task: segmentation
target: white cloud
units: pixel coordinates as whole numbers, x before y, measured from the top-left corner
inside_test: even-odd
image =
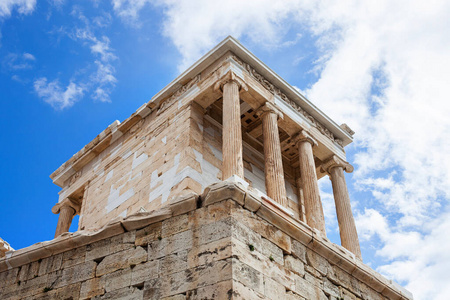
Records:
[[[99,86],[95,90],[92,96],[95,100],[98,100],[102,102],[110,102],[110,90],[114,87],[117,80],[113,75],[115,71],[113,66],[110,64],[105,64],[99,61],[95,61],[96,65],[97,65],[97,69],[96,73],[92,74],[91,79]]]
[[[106,36],[102,36],[101,40],[96,39],[98,38],[92,37],[91,39],[92,43],[93,43],[90,48],[93,54],[96,54],[100,56],[102,61],[106,62],[111,61],[117,59],[117,58],[112,52],[112,50],[109,45],[110,44],[110,40]]]
[[[35,83],[35,90],[43,92],[38,92],[38,96],[44,99],[45,102],[49,103],[54,107],[58,109],[66,108],[71,106],[85,94],[89,93],[94,100],[105,102],[111,102],[110,94],[117,81],[114,75],[115,69],[112,63],[118,59],[110,45],[110,41],[108,37],[104,35],[97,37],[94,31],[96,26],[101,28],[107,25],[104,20],[104,16],[110,16],[107,14],[93,18],[95,26],[91,26],[91,21],[84,15],[80,7],[74,6],[70,14],[84,25],[80,27],[75,26],[70,32],[63,28],[58,29],[57,33],[68,37],[75,41],[79,41],[85,46],[89,48],[94,58],[92,65],[84,69],[89,69],[95,66],[95,70],[88,72],[86,77],[71,81],[65,92],[61,88],[59,82],[56,80],[48,84],[46,82],[46,78],[40,78]]]
[[[422,1],[391,1],[385,0],[366,2],[351,0],[337,1],[229,1],[225,4],[204,0],[191,1],[159,0],[156,5],[163,8],[165,16],[163,26],[164,34],[169,37],[182,55],[181,71],[230,33],[238,38],[243,37],[259,46],[276,51],[283,45],[289,46],[288,32],[303,35],[305,30],[316,38],[316,49],[319,54],[312,71],[319,76],[309,87],[302,87],[309,99],[336,121],[348,123],[356,132],[354,146],[356,170],[353,179],[357,190],[370,192],[368,199],[356,199],[365,223],[359,218],[358,225],[363,242],[371,244],[373,236],[380,236],[383,247],[377,254],[387,260],[378,269],[407,284],[418,299],[445,299],[450,281],[447,271],[450,258],[450,245],[444,232],[438,232],[437,228],[448,230],[448,215],[443,213],[449,207],[450,193],[450,155],[450,102],[447,98],[450,79],[450,36],[448,32],[448,17],[450,13],[450,2],[444,0]],[[113,7],[118,15],[136,19],[147,1],[124,1],[116,0]]]
[[[41,98],[47,103],[57,109],[64,109],[70,107],[82,97],[84,92],[83,88],[75,83],[71,82],[69,84],[66,88],[62,88],[58,80],[55,80],[51,82],[47,82],[47,78],[43,77],[38,79],[34,82],[34,89],[37,94]]]
[[[29,53],[24,53],[23,56],[24,59],[27,60],[33,61],[36,60],[34,55],[33,55]]]
[[[18,13],[23,14],[28,14],[32,13],[35,7],[36,1],[37,0],[3,0],[1,1],[0,2],[0,17],[10,17],[13,10],[17,9]]]
[[[138,24],[139,12],[147,4],[152,2],[149,0],[112,0],[113,8],[118,16],[122,18],[125,21],[131,24]]]
[[[448,269],[450,268],[450,261],[448,258],[448,249],[450,249],[450,239],[448,239],[448,233],[450,229],[450,212],[445,212],[438,218],[425,225],[427,234],[421,234],[415,231],[399,230],[392,230],[389,225],[387,219],[374,209],[367,209],[364,213],[356,217],[357,223],[361,240],[371,240],[375,235],[383,242],[384,246],[376,252],[378,256],[388,259],[388,263],[378,267],[377,270],[388,277],[401,281],[407,282],[406,287],[410,290],[414,292],[415,299],[447,299],[450,292]]]
[[[25,53],[21,55],[16,53],[10,53],[4,57],[2,63],[3,67],[9,70],[14,71],[18,71],[22,70],[31,69],[33,66],[32,62],[35,61],[35,57],[31,54],[29,53]]]

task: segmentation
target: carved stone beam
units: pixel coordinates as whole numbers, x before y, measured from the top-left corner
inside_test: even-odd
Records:
[[[284,117],[283,116],[282,112],[275,107],[272,103],[267,102],[257,110],[256,114],[261,117],[262,121],[264,148],[265,172],[265,180],[267,195],[274,200],[285,207],[287,207],[286,189],[285,186],[284,173],[282,161],[281,147],[277,120]]]
[[[340,232],[341,243],[343,247],[354,253],[357,258],[362,259],[358,237],[353,215],[352,213],[350,200],[344,174],[344,170],[349,173],[353,171],[353,166],[334,155],[322,165],[322,170],[328,173],[331,179],[336,209]]]
[[[297,146],[299,151],[299,160],[300,174],[304,196],[306,219],[308,225],[321,231],[326,236],[324,215],[320,195],[313,153],[313,146],[317,145],[317,142],[305,130],[301,130],[293,139]]]

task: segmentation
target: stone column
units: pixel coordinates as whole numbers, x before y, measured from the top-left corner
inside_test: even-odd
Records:
[[[244,178],[243,157],[242,134],[241,129],[240,106],[239,90],[243,89],[247,90],[246,84],[232,72],[230,71],[215,85],[215,89],[221,89],[223,93],[223,123],[222,152],[223,158],[222,175],[222,179],[225,180],[234,175],[236,175],[243,179]]]
[[[59,215],[57,226],[55,233],[55,238],[65,232],[68,232],[72,222],[73,217],[78,213],[80,209],[80,205],[76,203],[70,199],[67,198],[61,202],[57,204],[52,208],[52,212]]]
[[[299,220],[300,220],[306,223],[305,204],[304,200],[303,185],[300,173],[300,170],[297,170],[296,173],[296,180],[297,190],[298,200]]]
[[[325,171],[330,175],[334,197],[339,228],[340,231],[341,245],[347,249],[360,259],[362,259],[360,248],[359,241],[355,224],[351,208],[350,200],[344,174],[344,170],[349,173],[353,171],[353,167],[351,165],[335,156],[325,162],[322,168]]]
[[[300,174],[302,181],[302,185],[304,197],[305,205],[306,220],[308,225],[321,231],[326,236],[324,214],[320,196],[314,159],[312,147],[318,143],[305,131],[303,129],[294,139],[298,147],[299,151]]]
[[[286,188],[285,184],[280,141],[277,120],[283,117],[282,113],[272,104],[270,102],[266,102],[263,106],[258,109],[256,113],[262,118],[264,152],[265,168],[265,180],[267,195],[278,203],[287,208]]]

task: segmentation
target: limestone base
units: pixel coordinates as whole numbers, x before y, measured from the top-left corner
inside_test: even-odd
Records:
[[[0,259],[0,299],[325,299],[412,299],[412,295],[404,289],[385,279],[358,260],[347,251],[321,237],[319,233],[296,221],[272,204],[255,196],[250,190],[236,182],[220,182],[207,188],[201,197],[188,193],[172,201],[168,209],[150,213],[142,213],[123,219],[115,219],[99,231],[67,233],[51,241],[36,244],[27,248],[7,253],[6,258]]]

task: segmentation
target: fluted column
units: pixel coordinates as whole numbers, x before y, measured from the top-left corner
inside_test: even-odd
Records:
[[[341,245],[345,248],[354,253],[356,257],[362,259],[358,237],[354,219],[351,208],[351,205],[345,178],[344,174],[344,170],[349,173],[353,171],[353,167],[351,165],[335,156],[332,157],[332,158],[326,161],[322,167],[323,170],[329,173],[332,184],[333,193],[335,202],[336,210],[340,233]]]
[[[223,93],[223,112],[222,155],[223,159],[222,174],[223,181],[234,175],[244,178],[243,157],[242,134],[241,129],[240,106],[240,102],[239,93],[240,89],[247,89],[246,85],[234,73],[230,71],[218,82],[216,84],[215,89],[221,89]]]
[[[324,214],[320,196],[314,159],[312,147],[318,143],[305,131],[303,129],[295,138],[299,151],[300,175],[302,180],[302,184],[305,204],[306,221],[308,225],[321,231],[326,236]]]
[[[81,206],[70,199],[67,198],[61,202],[57,204],[52,208],[52,212],[59,215],[57,226],[55,233],[55,238],[65,232],[68,232],[75,214],[79,212]]]
[[[262,118],[265,169],[265,180],[267,195],[278,203],[287,208],[286,190],[282,160],[281,147],[277,119],[283,117],[282,113],[267,101],[263,106],[258,109],[256,113]]]

